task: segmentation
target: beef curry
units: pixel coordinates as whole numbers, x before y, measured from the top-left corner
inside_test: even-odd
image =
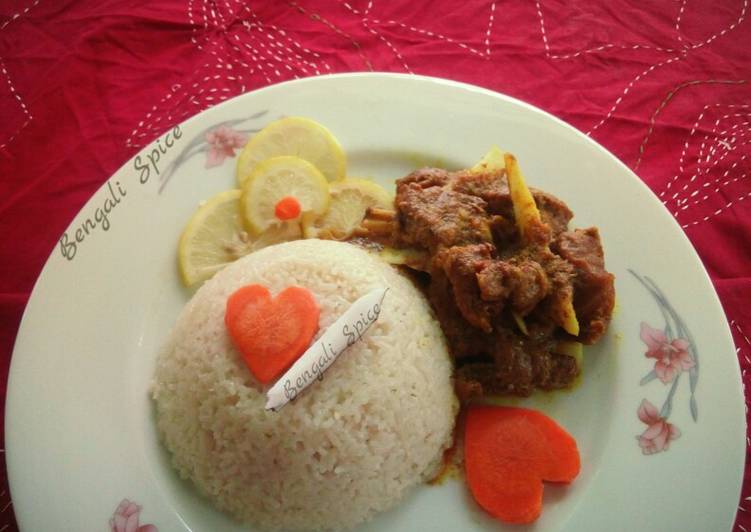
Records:
[[[457,172],[434,168],[421,168],[396,182],[395,212],[371,211],[362,226],[362,234],[395,248],[408,249],[414,254],[411,266],[427,273],[425,290],[445,334],[456,365],[456,389],[463,399],[479,395],[498,394],[528,395],[535,389],[556,389],[570,386],[580,371],[579,363],[565,347],[574,342],[593,344],[606,332],[614,308],[614,276],[606,271],[598,228],[568,229],[573,214],[563,201],[548,193],[526,187],[514,157],[507,153],[502,168],[487,165]]]

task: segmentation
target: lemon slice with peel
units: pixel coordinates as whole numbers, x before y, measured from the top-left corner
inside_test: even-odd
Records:
[[[282,224],[284,220],[289,220],[285,223],[299,223],[299,217],[305,214],[322,215],[329,207],[329,184],[321,172],[308,161],[294,156],[280,156],[265,160],[256,165],[243,185],[240,200],[241,212],[247,227],[254,234],[260,234],[269,227]],[[298,218],[278,217],[280,202],[284,203],[295,200],[298,205]]]
[[[330,131],[313,120],[301,117],[288,117],[272,122],[250,139],[238,157],[236,174],[238,186],[242,187],[257,165],[267,159],[279,156],[295,156],[306,160],[318,168],[328,181],[335,181],[345,177],[346,157],[340,144]]]
[[[195,212],[184,229],[178,244],[178,265],[181,278],[186,287],[207,280],[226,265],[244,255],[266,246],[302,237],[299,224],[282,224],[263,233],[256,238],[251,238],[244,228],[240,213],[241,190],[227,190],[215,195],[208,200]]]
[[[348,178],[342,181],[332,183],[329,188],[331,199],[328,211],[319,216],[312,216],[308,215],[303,217],[303,233],[306,238],[319,238],[340,240],[348,238],[365,217],[367,209],[371,207],[378,207],[386,209],[393,209],[393,196],[382,187],[374,182],[366,179]]]

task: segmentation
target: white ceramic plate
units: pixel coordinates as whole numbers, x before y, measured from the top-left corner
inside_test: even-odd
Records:
[[[254,131],[282,115],[306,115],[330,127],[346,149],[350,175],[371,176],[385,185],[421,165],[440,163],[452,169],[471,165],[494,143],[516,154],[529,183],[559,196],[573,209],[575,227],[598,226],[604,239],[607,266],[616,276],[617,310],[608,335],[598,346],[586,350],[583,383],[574,390],[521,402],[544,410],[570,431],[578,441],[583,465],[579,478],[569,487],[546,486],[543,515],[531,529],[579,531],[624,530],[728,530],[733,522],[744,464],[745,417],[738,363],[721,306],[700,261],[678,225],[644,184],[604,148],[552,116],[511,98],[479,88],[436,79],[380,74],[356,74],[305,79],[266,88],[235,98],[189,120],[130,160],[96,193],[73,222],[43,269],[24,316],[12,360],[6,415],[7,460],[15,510],[23,531],[106,530],[120,505],[115,524],[140,520],[141,531],[221,531],[242,529],[195,494],[190,485],[178,479],[157,440],[148,389],[157,350],[189,295],[179,284],[174,250],[181,229],[201,200],[234,184],[234,158],[207,170],[205,132],[225,123],[236,130]],[[373,520],[364,530],[499,530],[504,526],[486,517],[473,503],[462,480],[421,487],[396,509]],[[665,361],[644,356],[651,347],[667,354]],[[655,330],[644,328],[650,346],[639,337],[643,322]]]

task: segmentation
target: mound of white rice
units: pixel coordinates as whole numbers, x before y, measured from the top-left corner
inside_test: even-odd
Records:
[[[451,440],[457,405],[451,381],[451,365],[442,332],[422,294],[404,277],[377,258],[349,244],[316,240],[301,240],[262,249],[228,266],[198,291],[181,314],[158,360],[153,390],[159,431],[176,469],[216,505],[242,521],[268,529],[347,529],[396,504],[409,490],[434,475]],[[378,287],[389,286],[380,318],[359,342],[346,351],[325,374],[323,381],[314,383],[296,401],[275,412],[264,411],[265,393],[231,343],[223,321],[227,297],[236,289],[250,283],[264,284],[274,295],[291,284],[311,289],[321,309],[319,335],[357,298]]]

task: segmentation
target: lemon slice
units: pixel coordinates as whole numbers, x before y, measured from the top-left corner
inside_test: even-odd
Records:
[[[283,223],[276,215],[277,204],[284,199],[293,198],[298,202],[301,215],[308,213],[321,216],[329,207],[329,186],[326,179],[319,170],[308,161],[292,156],[281,156],[265,160],[256,165],[244,183],[240,200],[242,214],[248,228],[255,234],[260,234],[268,228]]]
[[[254,239],[250,238],[243,226],[240,214],[241,190],[228,190],[211,197],[196,211],[187,224],[181,236],[178,246],[178,263],[181,279],[187,287],[207,280],[229,263],[244,255],[266,246],[301,237],[300,224],[282,224],[263,233]]]
[[[378,207],[386,209],[393,209],[393,197],[382,187],[370,180],[354,178],[349,178],[333,183],[329,187],[331,199],[328,211],[320,216],[303,216],[303,233],[306,238],[345,239],[349,237],[357,226],[361,223],[369,207]]]
[[[344,178],[346,165],[346,158],[342,147],[330,131],[323,126],[312,120],[300,117],[287,117],[271,123],[251,138],[238,157],[236,175],[238,184],[241,188],[256,166],[266,159],[279,156],[295,156],[306,160],[318,168],[328,181],[334,181]]]

